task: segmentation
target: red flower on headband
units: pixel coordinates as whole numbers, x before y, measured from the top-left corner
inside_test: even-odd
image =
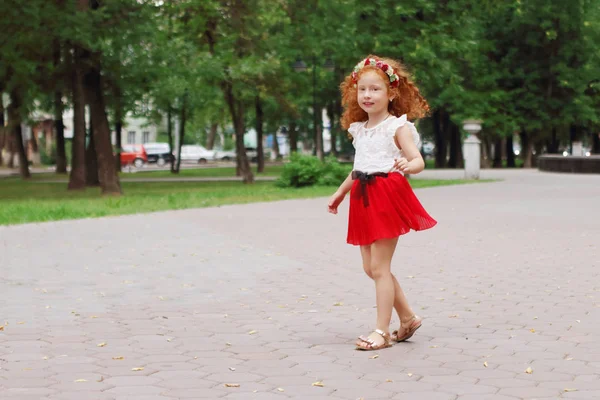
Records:
[[[388,70],[389,66],[387,64],[383,64],[380,68],[383,70],[381,71],[385,71],[384,72]]]

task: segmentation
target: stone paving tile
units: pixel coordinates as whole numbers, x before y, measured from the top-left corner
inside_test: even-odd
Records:
[[[161,393],[166,391],[165,388],[154,386],[148,385],[144,385],[126,386],[129,384],[125,381],[122,386],[117,386],[111,389],[105,391],[105,393],[119,397],[124,395],[131,396],[143,396],[158,395]]]
[[[452,394],[440,392],[419,392],[416,398],[415,393],[400,393],[390,398],[393,400],[415,400],[417,397],[420,400],[455,400],[456,396]]]
[[[501,176],[505,181],[417,190],[419,198],[441,223],[433,230],[401,237],[393,270],[415,309],[424,319],[423,328],[409,341],[375,353],[353,351],[355,337],[372,331],[375,314],[372,284],[362,271],[358,249],[344,244],[347,201],[336,218],[323,212],[324,199],[299,200],[6,227],[0,227],[3,273],[0,277],[4,331],[0,331],[0,399],[102,400],[215,399],[314,399],[509,400],[600,399],[600,304],[595,296],[600,279],[594,254],[600,222],[589,218],[597,210],[595,199],[600,198],[600,176],[546,174],[528,170],[512,171],[482,170],[482,176]],[[134,242],[124,225],[148,226],[150,219],[153,229],[140,230]],[[424,171],[449,176],[460,171]],[[239,383],[241,387],[224,387],[225,383]],[[394,316],[391,329],[399,323]]]

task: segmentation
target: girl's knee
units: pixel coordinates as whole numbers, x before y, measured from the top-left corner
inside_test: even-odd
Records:
[[[376,279],[374,280],[390,277],[391,279],[391,275],[390,266],[388,265],[372,265],[370,270],[372,279]]]
[[[363,267],[364,271],[369,278],[373,279],[373,275],[371,269],[371,267],[367,265],[363,265]]]

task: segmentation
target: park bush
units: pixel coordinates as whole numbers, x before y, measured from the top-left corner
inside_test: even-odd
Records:
[[[346,177],[348,172],[333,156],[327,157],[323,163],[315,156],[302,155],[297,153],[291,153],[290,162],[285,165],[282,174],[275,184],[279,187],[293,187],[318,186],[335,186],[340,184]]]

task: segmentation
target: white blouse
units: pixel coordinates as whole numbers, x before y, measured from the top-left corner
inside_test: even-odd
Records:
[[[361,122],[355,122],[351,124],[348,130],[353,137],[353,144],[356,150],[353,169],[367,173],[382,172],[389,173],[394,165],[394,160],[403,156],[403,152],[395,145],[394,136],[396,131],[400,126],[408,125],[412,132],[414,142],[417,147],[419,146],[420,136],[413,123],[407,120],[406,113],[400,117],[390,117],[380,123],[376,126],[371,128],[364,128],[367,121]]]

